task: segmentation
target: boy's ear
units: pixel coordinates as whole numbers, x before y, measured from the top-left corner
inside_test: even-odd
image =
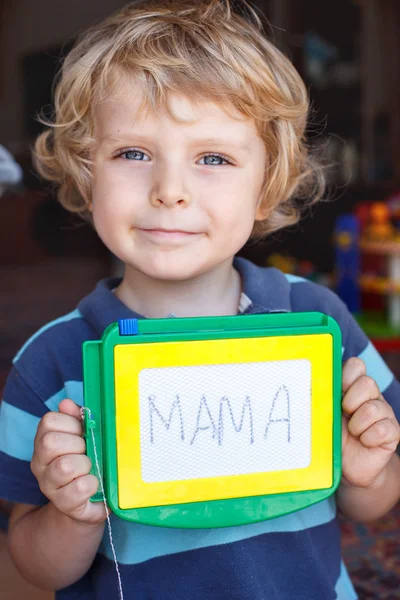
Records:
[[[266,177],[265,173],[263,182],[260,190],[258,199],[256,207],[256,212],[255,221],[262,221],[268,218],[270,214],[271,210],[266,201],[265,195]]]
[[[80,189],[80,193],[85,205],[85,209],[92,214],[93,210],[93,206],[91,190],[88,193],[88,191],[84,189]]]
[[[83,209],[91,213],[93,212],[92,207],[92,197],[91,190],[88,191],[79,181],[74,182],[76,198],[79,204],[83,205]]]
[[[267,219],[270,213],[270,207],[266,206],[263,202],[263,198],[261,196],[257,204],[255,220],[257,221],[261,221]]]
[[[267,209],[260,207],[258,207],[256,213],[255,221],[261,221],[265,220],[269,216],[269,212]]]

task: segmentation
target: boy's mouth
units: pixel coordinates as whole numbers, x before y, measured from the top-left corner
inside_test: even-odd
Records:
[[[194,232],[176,229],[152,228],[138,228],[138,231],[142,233],[147,237],[160,240],[170,241],[179,240],[198,235],[200,234],[198,232]]]

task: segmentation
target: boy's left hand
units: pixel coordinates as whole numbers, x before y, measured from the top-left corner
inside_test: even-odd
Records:
[[[357,358],[351,358],[343,365],[342,385],[344,394],[342,402],[343,413],[342,422],[342,462],[343,484],[359,487],[367,487],[378,484],[379,478],[396,449],[400,438],[400,427],[391,407],[384,399],[375,381],[366,375],[366,367],[362,360]]]

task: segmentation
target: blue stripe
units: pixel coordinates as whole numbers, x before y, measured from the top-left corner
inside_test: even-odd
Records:
[[[390,404],[395,414],[398,421],[400,422],[400,385],[398,379],[393,379],[393,380],[389,387],[385,389],[384,397],[386,401]]]
[[[346,568],[342,560],[341,567],[340,576],[335,587],[335,591],[337,595],[337,600],[357,600],[358,597],[352,584]]]
[[[20,460],[30,461],[33,455],[34,439],[40,418],[19,409],[3,400],[0,405],[0,451]]]
[[[298,283],[307,282],[308,280],[299,276],[294,275],[290,274],[284,274],[285,277],[289,283]]]
[[[40,418],[29,413],[3,400],[0,405],[0,451],[20,460],[31,460],[33,452],[33,444]],[[59,403],[65,398],[70,398],[79,405],[83,406],[83,383],[78,381],[70,381],[65,383],[65,387],[54,395],[45,403],[49,410],[57,411]]]
[[[21,410],[22,412],[26,412],[39,418],[43,417],[48,410],[40,396],[26,383],[24,378],[19,371],[15,367],[11,370],[4,389],[4,398],[7,403]]]
[[[4,531],[6,534],[8,527],[8,514],[2,511],[0,511],[0,530]]]
[[[58,411],[58,407],[60,403],[63,399],[68,398],[72,399],[74,402],[80,406],[83,406],[83,382],[79,381],[67,381],[62,389],[48,399],[45,403],[49,410],[54,411]]]
[[[340,576],[341,566],[339,529],[336,519],[328,523],[302,532],[273,532],[267,535],[260,535],[224,545],[213,546],[179,554],[172,554],[134,565],[126,565],[119,563],[121,576],[126,596],[138,600],[154,599],[163,600],[230,600],[236,598],[259,600],[337,600],[335,586]],[[99,555],[96,559],[96,571],[102,575],[95,581],[94,596],[99,600],[108,600],[115,597],[116,581],[114,562]],[[172,538],[177,531],[170,530],[169,534]]]
[[[37,482],[30,468],[30,462],[25,461],[14,458],[0,451],[0,497],[13,502],[37,505],[45,504],[47,500],[40,490]]]
[[[370,340],[354,319],[352,315],[348,314],[348,320],[347,325],[344,329],[342,326],[342,330],[345,347],[344,359],[346,360],[354,356],[358,356],[366,350]]]
[[[371,342],[369,342],[365,350],[358,355],[365,363],[368,376],[374,379],[382,393],[387,389],[395,377]]]
[[[49,329],[59,324],[64,323],[77,318],[82,318],[82,315],[78,309],[76,309],[70,313],[50,322],[36,332],[23,346],[14,358],[13,361],[14,365],[16,361],[18,361],[24,351],[43,333]]]
[[[292,514],[258,523],[237,527],[214,529],[174,529],[146,526],[127,522],[112,515],[111,520],[118,561],[124,564],[137,564],[159,556],[167,555],[212,546],[217,546],[243,540],[266,533],[276,532],[296,532],[314,527],[332,521],[336,514],[336,508],[334,496],[327,500]],[[112,561],[113,559],[107,532],[105,532],[99,551]]]

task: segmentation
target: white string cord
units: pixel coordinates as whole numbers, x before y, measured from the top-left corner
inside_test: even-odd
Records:
[[[93,427],[89,427],[91,434],[94,452],[95,459],[95,463],[97,474],[100,485],[104,507],[106,512],[107,518],[108,530],[111,548],[113,556],[118,582],[119,594],[120,600],[124,600],[124,597],[120,572],[115,549],[110,518],[106,500],[103,479],[100,469],[97,450],[95,441]],[[83,419],[85,411],[87,411],[88,420],[92,420],[92,413],[88,407],[82,407],[81,412]]]

